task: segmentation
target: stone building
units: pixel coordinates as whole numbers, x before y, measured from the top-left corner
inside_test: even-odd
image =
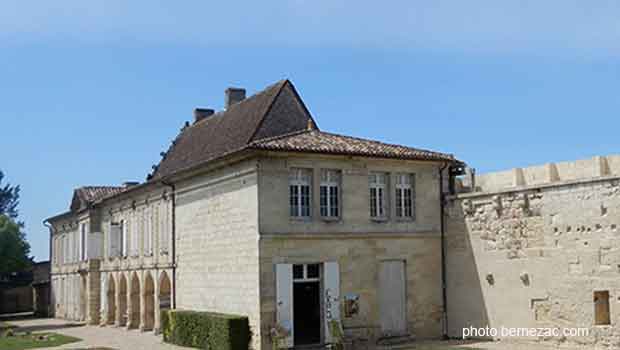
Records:
[[[451,155],[335,134],[320,130],[290,81],[281,81],[246,99],[244,89],[227,89],[225,110],[217,113],[209,109],[196,109],[194,122],[185,126],[144,183],[113,187],[83,187],[76,190],[70,211],[49,219],[52,249],[52,281],[55,315],[96,324],[158,331],[160,307],[224,312],[249,316],[253,334],[252,344],[257,350],[271,347],[270,330],[277,325],[289,330],[284,346],[330,343],[333,325],[340,325],[347,336],[358,341],[375,342],[383,338],[397,337],[438,338],[443,334],[441,193],[447,191],[449,177],[463,165]]]
[[[512,338],[523,340],[545,340],[593,345],[616,349],[620,347],[620,333],[617,328],[620,317],[620,171],[620,156],[609,156],[571,162],[555,163],[475,176],[465,177],[460,193],[447,201],[447,249],[448,331],[451,336],[461,337],[463,328],[472,327],[557,329],[559,333],[541,337],[521,335]],[[500,334],[494,338],[508,338]]]

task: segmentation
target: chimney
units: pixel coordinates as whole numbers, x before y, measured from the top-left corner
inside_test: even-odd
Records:
[[[230,87],[225,90],[225,108],[227,109],[234,104],[235,104],[245,99],[246,95],[246,90],[242,88],[238,88]]]
[[[196,123],[214,114],[214,110],[213,109],[201,108],[195,108],[194,111],[194,123]]]

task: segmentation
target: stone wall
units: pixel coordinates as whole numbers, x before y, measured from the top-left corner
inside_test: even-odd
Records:
[[[260,332],[256,332],[260,324],[258,284],[258,200],[256,162],[242,162],[222,170],[191,178],[191,180],[177,184],[176,211],[177,278],[177,308],[221,312],[248,316],[253,333],[253,343],[256,348],[260,342]]]
[[[263,341],[263,349],[270,349],[269,330],[276,322],[276,285],[275,266],[279,263],[302,263],[337,262],[340,270],[340,296],[354,294],[359,296],[359,314],[347,318],[343,310],[344,304],[341,299],[341,319],[345,334],[359,341],[366,340],[372,345],[381,336],[379,298],[379,272],[380,262],[386,260],[404,260],[406,271],[407,308],[406,312],[409,332],[419,339],[437,338],[441,336],[441,318],[442,314],[440,240],[437,234],[402,234],[382,235],[364,234],[343,236],[338,234],[315,236],[310,235],[285,237],[279,236],[263,237],[260,244],[261,302],[261,313]]]
[[[458,194],[449,201],[447,207],[447,263],[449,336],[460,337],[465,327],[551,327],[564,328],[583,327],[589,329],[589,337],[557,337],[550,340],[618,347],[620,343],[620,333],[616,327],[620,318],[620,233],[620,169],[617,155],[581,161],[562,163],[476,176],[474,192]],[[595,309],[594,294],[598,291],[609,291],[610,325],[595,325]]]
[[[271,348],[268,335],[270,328],[276,324],[276,264],[338,262],[340,273],[340,295],[359,294],[360,313],[349,318],[344,315],[344,301],[341,297],[341,316],[345,332],[358,340],[366,339],[373,344],[381,335],[379,313],[379,268],[382,260],[404,260],[406,264],[407,318],[409,332],[419,338],[438,338],[442,335],[441,319],[442,313],[439,192],[439,163],[319,155],[271,154],[269,158],[260,159],[259,183],[260,273],[261,278],[260,293],[263,349]],[[291,168],[303,168],[312,170],[312,217],[303,219],[291,218],[289,212],[289,172]],[[341,216],[336,221],[320,217],[319,192],[321,169],[336,169],[341,171]],[[394,211],[393,181],[396,173],[415,173],[415,219],[397,218]],[[390,177],[387,196],[389,216],[384,222],[370,219],[368,174],[372,171],[388,172]]]

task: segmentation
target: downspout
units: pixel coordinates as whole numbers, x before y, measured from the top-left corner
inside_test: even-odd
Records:
[[[50,284],[48,290],[47,297],[48,303],[52,304],[52,284],[51,271],[53,264],[53,228],[51,224],[50,224],[47,219],[42,222],[44,226],[48,228],[49,232],[49,252],[50,272],[49,270],[50,278]],[[53,306],[49,307],[48,308],[46,316],[53,316],[52,308],[56,306],[54,302]]]
[[[161,183],[166,186],[170,187],[172,192],[171,197],[172,211],[171,218],[172,222],[171,224],[171,228],[172,248],[171,246],[172,254],[172,295],[171,308],[176,309],[176,252],[176,190],[175,185],[162,180]]]
[[[445,199],[443,188],[443,171],[448,167],[449,163],[444,163],[439,169],[439,190],[440,212],[440,221],[441,243],[441,262],[442,296],[443,311],[442,314],[443,322],[442,337],[444,340],[448,340],[448,325],[447,292],[446,256],[445,227],[444,211]]]

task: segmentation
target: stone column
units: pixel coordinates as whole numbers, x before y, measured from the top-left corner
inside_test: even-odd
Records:
[[[139,293],[140,305],[139,329],[140,331],[144,331],[146,327],[146,306],[145,304],[146,300],[145,295],[146,287],[145,289],[144,273],[142,273]]]
[[[154,317],[153,332],[158,335],[161,331],[161,321],[160,298],[160,293],[159,288],[160,290],[159,280],[161,273],[156,273],[154,280],[154,307],[155,313]]]
[[[101,274],[99,270],[99,266],[98,261],[91,261],[90,272],[89,270],[87,285],[88,283],[87,304],[87,308],[88,312],[87,317],[88,324],[93,325],[99,324],[100,320],[100,306],[102,305],[101,294]]]
[[[127,304],[126,323],[126,328],[129,329],[134,328],[132,315],[133,315],[134,306],[132,302],[132,287],[133,281],[132,283],[131,278],[130,276],[127,287],[127,293],[125,297],[126,299]]]
[[[126,297],[121,295],[121,288],[120,277],[115,280],[118,281],[115,290],[115,302],[116,306],[115,313],[115,326],[119,327],[122,323],[121,318],[122,318],[121,307],[121,298]]]

